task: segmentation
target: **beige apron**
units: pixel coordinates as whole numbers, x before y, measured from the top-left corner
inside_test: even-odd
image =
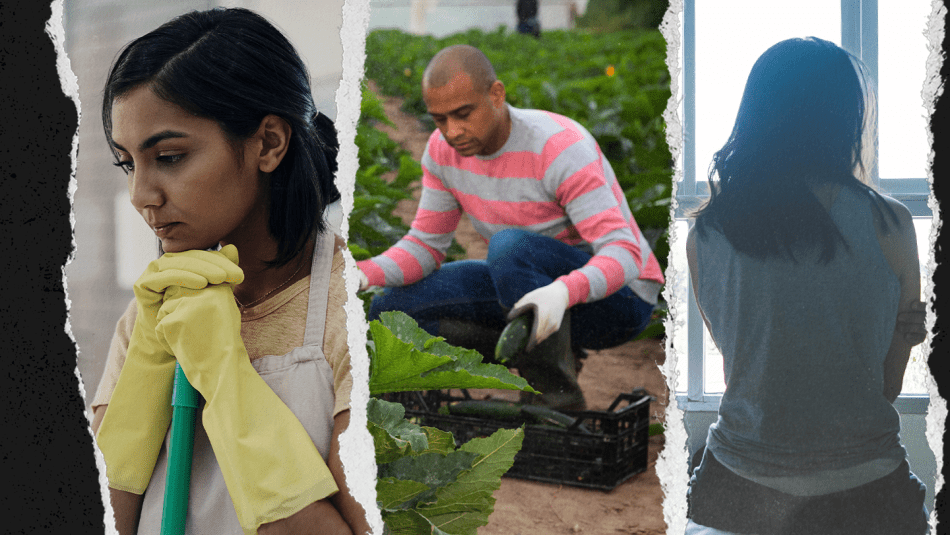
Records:
[[[327,459],[332,435],[334,403],[333,372],[323,353],[323,343],[331,265],[334,249],[334,235],[330,232],[317,236],[312,266],[306,327],[303,345],[282,356],[265,356],[251,362],[258,373],[295,415],[307,431],[323,458]],[[201,420],[202,399],[196,420],[193,461],[186,529],[187,535],[243,535],[235,510]],[[138,535],[158,535],[160,531],[167,465],[168,434],[166,438],[144,496]]]

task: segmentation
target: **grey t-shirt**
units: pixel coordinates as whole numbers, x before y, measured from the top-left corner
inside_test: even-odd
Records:
[[[905,453],[899,441],[899,415],[883,394],[883,364],[894,330],[900,295],[900,283],[883,255],[875,230],[871,200],[853,188],[843,187],[829,211],[850,249],[839,248],[832,262],[820,264],[817,253],[796,263],[781,259],[759,260],[736,252],[722,234],[712,230],[696,238],[699,303],[711,325],[712,335],[723,355],[726,385],[717,422],[710,427],[707,446],[722,463],[742,473],[769,477],[804,476],[818,472],[844,469],[879,459],[903,460]]]

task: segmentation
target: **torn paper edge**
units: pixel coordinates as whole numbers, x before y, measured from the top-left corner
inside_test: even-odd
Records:
[[[945,18],[947,9],[942,0],[933,0],[931,11],[924,34],[928,41],[927,71],[923,84],[921,95],[928,122],[927,137],[929,146],[933,147],[933,134],[929,124],[937,101],[944,89],[940,75],[940,70],[944,60],[942,44],[945,33]],[[943,470],[943,437],[948,410],[946,401],[940,395],[934,377],[928,370],[925,380],[930,398],[925,420],[927,442],[935,456],[936,466],[933,494],[938,495],[944,483]],[[927,305],[927,317],[926,322],[928,334],[923,346],[925,350],[924,361],[929,359],[935,319],[935,312],[933,304],[933,291],[934,287],[933,274],[936,268],[936,261],[934,255],[936,239],[941,225],[939,206],[933,194],[933,164],[934,152],[932,148],[927,161],[927,174],[929,189],[928,205],[932,212],[932,221],[929,239],[930,246],[926,258],[928,271],[931,275],[925,283],[923,300]],[[934,509],[929,518],[931,533],[936,533],[937,515]]]
[[[63,92],[68,97],[73,100],[77,114],[76,130],[73,135],[70,154],[71,166],[68,188],[70,207],[69,215],[71,236],[71,247],[65,263],[62,268],[64,293],[67,315],[64,329],[74,346],[77,358],[74,371],[80,395],[83,400],[83,411],[86,411],[86,393],[78,365],[79,347],[71,328],[70,317],[71,302],[69,297],[66,267],[75,259],[77,244],[75,237],[76,223],[74,207],[74,199],[77,188],[77,171],[79,136],[79,124],[81,120],[81,109],[79,95],[78,78],[72,70],[70,62],[65,50],[64,0],[53,0],[51,4],[51,16],[46,25],[45,30],[53,42],[57,54],[56,64]],[[109,494],[104,458],[96,443],[91,427],[91,420],[87,414],[87,430],[90,436],[96,461],[101,497],[104,508],[104,516],[103,521],[107,534],[118,534],[114,524],[114,515]]]
[[[376,479],[375,446],[367,428],[367,405],[369,397],[369,359],[366,347],[367,324],[361,300],[356,296],[359,282],[356,265],[351,253],[345,248],[343,252],[345,261],[347,335],[353,381],[349,428],[340,437],[340,454],[347,484],[353,497],[361,504],[374,534],[383,534],[382,516],[376,504]],[[361,87],[365,58],[365,43],[369,17],[369,0],[346,0],[343,9],[343,21],[340,32],[343,49],[343,71],[339,88],[336,93],[337,117],[336,125],[340,144],[337,184],[341,195],[342,212],[348,216],[353,207],[356,171],[358,166],[355,138],[362,93]],[[343,217],[340,227],[342,237],[348,241],[348,217]]]
[[[680,275],[675,270],[672,262],[668,259],[663,296],[668,304],[669,312],[664,323],[666,333],[665,344],[666,360],[659,368],[666,380],[669,398],[665,413],[665,444],[658,457],[656,468],[663,493],[663,514],[667,527],[666,533],[683,533],[686,528],[688,473],[687,437],[683,412],[677,405],[676,397],[679,375],[677,364],[679,360],[672,346],[672,341],[677,330],[685,327],[686,309],[687,303],[677,301],[674,290]],[[680,55],[682,40],[680,17],[683,10],[683,0],[672,0],[659,27],[667,45],[666,61],[670,76],[671,96],[663,113],[667,143],[675,163],[671,195],[669,237],[671,245],[677,242],[676,229],[677,185],[683,174],[683,125],[678,111],[683,98],[679,81],[681,72]]]

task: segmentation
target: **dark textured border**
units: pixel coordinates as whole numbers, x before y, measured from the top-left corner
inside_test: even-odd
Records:
[[[66,310],[62,268],[71,249],[68,186],[71,168],[70,152],[79,119],[74,102],[63,94],[56,67],[56,47],[44,29],[51,16],[51,6],[41,1],[0,1],[0,186],[0,344],[2,359],[0,464],[2,487],[3,533],[104,533],[104,515],[92,442],[76,377],[76,348],[65,330]]]
[[[935,308],[938,312],[934,329],[932,350],[929,360],[930,369],[938,384],[940,396],[946,400],[950,400],[950,388],[948,378],[950,374],[950,314],[946,313],[949,293],[947,275],[950,268],[944,261],[948,247],[948,228],[943,227],[937,239],[935,257],[938,264],[934,273]],[[950,26],[945,26],[946,31],[942,45],[944,60],[940,73],[944,93],[938,98],[935,112],[931,118],[931,128],[934,137],[933,188],[935,196],[939,202],[943,225],[947,224],[946,218],[950,212],[950,203],[946,202],[950,188],[950,139],[948,124],[950,113],[950,89],[947,84],[950,73],[950,58],[945,56],[950,48]],[[950,435],[946,432],[946,422],[943,437],[944,448],[942,453],[944,484],[942,489],[936,496],[935,506],[938,517],[937,534],[950,533],[950,510],[948,510],[948,485],[950,485],[950,469],[947,452],[950,451]]]

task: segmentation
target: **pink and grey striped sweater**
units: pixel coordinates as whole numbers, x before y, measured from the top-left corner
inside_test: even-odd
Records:
[[[592,253],[592,258],[585,266],[559,278],[569,289],[569,306],[599,300],[628,285],[642,300],[655,304],[664,278],[656,258],[633,218],[610,164],[589,132],[573,120],[551,112],[519,109],[508,105],[512,126],[508,140],[500,150],[489,156],[461,157],[445,140],[438,130],[432,133],[422,160],[423,188],[417,212],[408,234],[383,254],[357,263],[372,286],[400,286],[414,283],[440,267],[463,211],[469,215],[476,229],[486,241],[499,231],[510,228],[519,228],[554,238]]]

